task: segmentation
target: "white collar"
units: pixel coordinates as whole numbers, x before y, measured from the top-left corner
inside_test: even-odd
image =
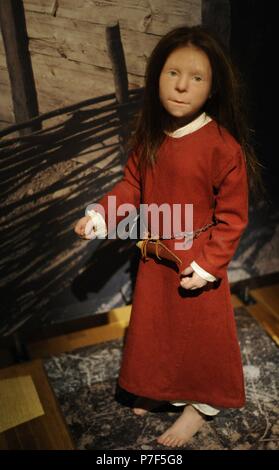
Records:
[[[184,126],[180,128],[179,128],[173,132],[166,132],[164,133],[171,137],[178,138],[191,133],[199,129],[208,123],[213,120],[204,112],[203,113],[191,122]]]

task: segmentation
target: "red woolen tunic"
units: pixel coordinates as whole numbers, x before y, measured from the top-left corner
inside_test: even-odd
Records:
[[[120,386],[136,395],[161,400],[195,401],[218,407],[242,407],[245,402],[242,366],[227,275],[227,267],[238,245],[241,235],[248,223],[248,194],[246,167],[240,146],[226,130],[219,130],[214,120],[201,128],[180,138],[167,136],[159,150],[155,170],[148,170],[142,182],[137,167],[137,157],[133,152],[129,157],[122,180],[105,196],[98,202],[104,206],[108,225],[107,196],[116,195],[117,207],[122,203],[131,203],[138,207],[140,203],[193,204],[194,230],[212,221],[213,214],[218,223],[194,239],[191,249],[177,252],[178,256],[183,259],[183,270],[193,261],[207,272],[217,277],[218,281],[196,290],[181,289],[177,271],[158,259],[140,260],[133,300],[132,312],[119,379]],[[174,250],[175,240],[164,240],[168,247]],[[117,223],[123,218],[118,216]]]

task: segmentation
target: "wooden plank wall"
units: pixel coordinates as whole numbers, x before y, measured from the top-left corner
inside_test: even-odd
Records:
[[[121,34],[127,65],[129,84],[130,88],[142,86],[145,67],[148,56],[160,37],[172,28],[186,23],[190,25],[201,23],[201,0],[24,0],[29,44],[38,96],[40,113],[45,112],[92,97],[114,92],[113,79],[106,46],[105,28],[108,23],[118,20],[120,24]],[[5,127],[14,122],[9,81],[1,36],[0,41],[0,127]]]

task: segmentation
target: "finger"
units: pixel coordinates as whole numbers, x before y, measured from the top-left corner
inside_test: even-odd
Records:
[[[195,282],[193,278],[185,278],[187,279],[182,279],[180,282],[181,286],[188,289],[197,289],[203,287],[204,284],[200,285],[200,283]]]
[[[79,237],[83,236],[84,232],[81,228],[77,228],[79,229],[75,229],[75,231],[76,235],[81,236]]]
[[[74,227],[74,231],[77,235],[78,234],[79,226],[77,223]]]
[[[74,229],[75,233],[77,233],[79,236],[83,231],[83,225],[80,221],[75,225]]]
[[[208,281],[203,278],[200,276],[195,272],[194,271],[192,278],[197,285],[205,285]]]
[[[82,228],[80,228],[77,233],[78,236],[82,238],[85,236],[84,229]]]
[[[188,290],[192,290],[195,288],[189,288],[185,286],[180,286],[184,289]]]
[[[189,266],[183,270],[181,274],[183,275],[187,275],[192,273],[193,272],[193,268],[190,266]]]
[[[194,286],[190,283],[186,283],[182,282],[180,283],[183,288],[188,289],[190,289]]]

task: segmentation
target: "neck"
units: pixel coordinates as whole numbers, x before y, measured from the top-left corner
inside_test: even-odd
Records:
[[[180,128],[185,126],[193,121],[199,117],[205,111],[201,110],[196,113],[190,116],[179,118],[171,119],[167,126],[167,132],[173,132]]]

